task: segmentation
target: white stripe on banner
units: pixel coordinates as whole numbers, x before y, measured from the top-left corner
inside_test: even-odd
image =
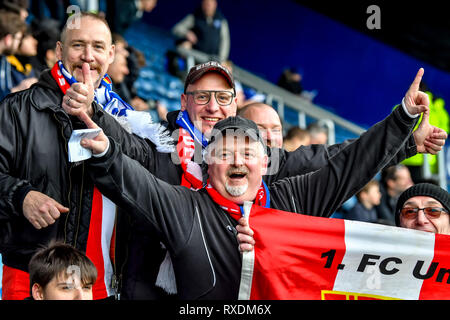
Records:
[[[238,298],[240,300],[250,300],[252,284],[254,266],[255,256],[255,251],[254,250],[242,253],[242,260],[241,279]],[[249,221],[251,208],[253,203],[245,200],[243,208],[244,210],[244,215]]]
[[[432,261],[434,253],[434,234],[407,229],[390,227],[381,225],[345,220],[345,239],[346,251],[341,264],[342,269],[338,271],[333,290],[344,292],[350,292],[374,295],[398,299],[417,300],[419,296],[423,281],[412,276],[415,265],[419,259],[424,261],[423,270],[427,270]]]
[[[112,235],[114,227],[116,209],[116,205],[109,199],[102,195],[102,209],[103,207],[102,216],[102,236],[101,240],[102,252],[104,264],[104,271],[105,269],[104,277],[105,285],[107,290],[108,296],[114,295],[111,285],[113,272],[113,268],[110,255],[110,248]]]

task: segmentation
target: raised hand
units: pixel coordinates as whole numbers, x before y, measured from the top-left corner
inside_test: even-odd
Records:
[[[93,114],[92,101],[93,103],[95,90],[92,78],[90,72],[90,68],[89,64],[85,62],[82,65],[83,81],[74,83],[67,91],[63,98],[62,106],[67,113],[74,116],[79,116],[80,112],[83,111],[91,117]]]
[[[109,140],[103,132],[103,130],[93,139],[82,139],[80,143],[82,147],[87,148],[92,150],[93,154],[99,154],[104,152],[107,148],[109,144]],[[84,111],[81,111],[78,116],[86,125],[90,129],[95,129],[99,128],[90,118]]]
[[[37,229],[44,228],[52,224],[60,217],[60,213],[67,213],[70,209],[65,207],[50,197],[40,192],[34,191],[30,191],[25,197],[23,203],[23,213],[26,219]]]
[[[239,249],[241,252],[248,251],[252,251],[254,247],[255,243],[255,241],[253,238],[253,232],[250,228],[247,219],[243,217],[243,218],[239,219],[238,223],[240,223],[235,227],[238,232],[237,238],[239,243]]]
[[[404,100],[405,106],[410,114],[413,115],[419,114],[429,109],[429,98],[427,94],[418,90],[424,73],[424,69],[420,68],[416,75],[416,76],[408,91],[406,92]]]
[[[410,114],[418,114],[423,112],[423,117],[419,126],[413,134],[417,148],[417,153],[424,153],[437,154],[445,144],[448,135],[445,131],[429,124],[429,98],[426,93],[419,91],[419,88],[424,72],[423,68],[420,68],[414,80],[405,96],[404,103]]]
[[[428,119],[425,119],[427,123],[424,123],[425,113],[421,123],[417,129],[413,134],[415,141],[418,153],[428,153],[434,155],[441,151],[444,145],[448,135],[444,130],[437,127],[433,126],[428,123]]]

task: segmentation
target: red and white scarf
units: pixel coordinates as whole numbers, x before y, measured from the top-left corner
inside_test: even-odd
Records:
[[[143,138],[146,138],[153,142],[158,152],[169,153],[174,151],[173,140],[169,132],[165,127],[158,123],[154,123],[149,113],[144,111],[135,111],[132,106],[127,103],[118,95],[112,91],[112,83],[108,75],[104,75],[99,87],[95,89],[94,100],[107,112],[115,118],[127,132],[135,134]],[[51,74],[64,94],[70,88],[72,84],[78,82],[65,68],[61,61],[58,61],[51,70]]]
[[[98,275],[97,280],[93,287],[93,299],[103,299],[114,294],[113,289],[111,288],[113,272],[111,250],[114,246],[115,220],[116,207],[114,203],[100,193],[98,189],[94,186],[94,194],[91,206],[91,211],[88,240],[87,238],[86,254],[93,262],[97,269]],[[66,80],[57,63],[51,70],[52,75],[64,95],[71,86]]]
[[[227,199],[221,195],[218,191],[213,188],[208,180],[207,186],[205,188],[212,200],[220,206],[224,210],[228,212],[235,220],[239,220],[244,214],[243,207]],[[270,193],[264,181],[263,180],[259,189],[258,189],[254,204],[255,205],[267,208],[271,207],[270,206]]]
[[[179,132],[179,137],[177,145],[177,150],[183,172],[181,179],[181,185],[194,190],[197,190],[203,187],[202,175],[202,170],[199,164],[191,160],[195,152],[195,144],[193,139],[188,131],[180,127]]]

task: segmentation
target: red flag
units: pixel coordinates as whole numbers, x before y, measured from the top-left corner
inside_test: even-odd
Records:
[[[248,221],[253,230],[256,243],[254,252],[244,254],[239,299],[307,299],[311,300],[326,299],[366,300],[371,299],[450,299],[450,284],[448,284],[450,272],[450,237],[430,233],[383,225],[338,219],[314,217],[254,206]]]

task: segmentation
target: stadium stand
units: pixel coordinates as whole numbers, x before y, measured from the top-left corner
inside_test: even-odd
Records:
[[[183,80],[169,73],[167,52],[174,51],[184,58],[179,61],[186,64],[179,66],[187,70],[192,64],[208,61],[211,57],[194,50],[188,52],[176,48],[174,38],[170,31],[152,26],[140,20],[131,25],[124,35],[129,44],[144,53],[146,60],[146,65],[141,69],[139,77],[135,84],[139,96],[144,99],[160,101],[167,107],[168,111],[179,110],[180,96],[183,92]],[[366,129],[338,116],[325,106],[320,107],[293,94],[235,65],[233,72],[236,79],[240,81],[246,90],[263,94],[266,103],[273,105],[278,112],[283,122],[284,132],[294,125],[304,128],[310,123],[320,120],[329,128],[329,144],[339,143],[345,140],[359,136]],[[441,185],[446,186],[445,154],[443,151],[439,158],[441,163],[440,176]],[[0,300],[1,296],[2,267],[0,254]],[[158,122],[157,113],[151,110],[152,117]]]

